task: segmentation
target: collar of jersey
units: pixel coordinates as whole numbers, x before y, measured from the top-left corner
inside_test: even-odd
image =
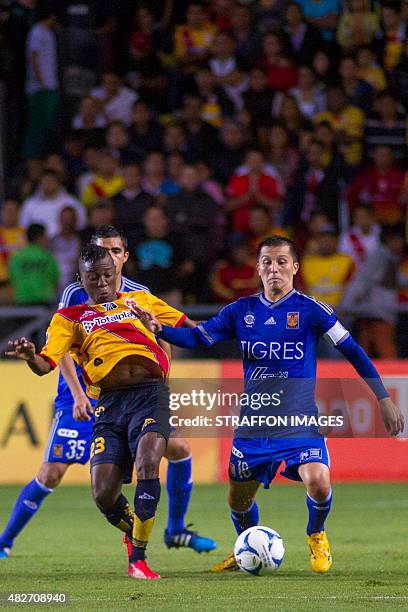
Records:
[[[295,293],[295,289],[292,289],[291,291],[282,298],[274,302],[269,301],[265,296],[263,292],[259,294],[259,298],[262,303],[263,304],[269,308],[274,308],[279,305],[281,304],[289,298]]]

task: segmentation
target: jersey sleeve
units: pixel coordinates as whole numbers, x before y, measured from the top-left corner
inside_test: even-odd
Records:
[[[351,335],[349,333],[338,320],[336,313],[330,306],[317,300],[311,301],[312,323],[317,335],[322,336],[330,343],[335,346],[339,345]]]
[[[42,357],[48,362],[53,369],[55,368],[66,353],[73,348],[75,333],[75,324],[64,316],[57,312],[55,313],[47,330],[47,338],[46,343],[39,354]]]
[[[58,309],[66,308],[71,306],[75,306],[83,303],[86,301],[87,297],[86,293],[82,287],[77,283],[72,283],[66,287],[61,294],[58,306]]]
[[[205,345],[210,346],[215,343],[233,339],[235,336],[235,330],[234,307],[232,304],[226,306],[215,316],[194,328],[196,332],[204,343]]]
[[[158,319],[160,323],[173,327],[180,327],[183,323],[186,318],[187,318],[185,314],[169,305],[164,301],[157,297],[151,294],[148,294],[149,300],[149,307],[152,313]]]

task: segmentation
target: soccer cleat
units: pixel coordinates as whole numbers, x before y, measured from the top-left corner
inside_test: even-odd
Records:
[[[8,547],[2,547],[4,548],[0,548],[0,559],[5,558],[9,558],[10,556],[11,549]]]
[[[183,547],[190,548],[199,553],[213,551],[217,546],[217,542],[209,538],[201,536],[196,532],[188,529],[192,525],[189,525],[180,532],[175,534],[169,534],[167,528],[164,533],[164,541],[167,548],[178,548]]]
[[[128,576],[137,579],[159,579],[160,575],[150,569],[147,565],[146,560],[139,560],[128,564]]]
[[[239,569],[237,562],[236,562],[234,554],[230,554],[227,558],[211,567],[210,571],[214,573],[216,573],[224,571],[234,571]]]
[[[307,537],[307,541],[311,552],[310,559],[311,566],[313,571],[319,573],[324,573],[328,572],[332,564],[332,558],[329,543],[325,531],[314,533]]]
[[[131,540],[126,533],[124,533],[123,538],[123,544],[126,546],[127,550],[127,554],[129,560],[132,553],[132,542]]]

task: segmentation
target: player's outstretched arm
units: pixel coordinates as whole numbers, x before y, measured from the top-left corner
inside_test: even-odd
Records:
[[[6,356],[13,357],[25,361],[32,371],[39,376],[49,373],[52,369],[49,363],[42,357],[36,353],[35,347],[34,343],[28,340],[24,337],[9,342],[8,343],[10,350],[6,352]]]
[[[132,308],[135,313],[141,322],[148,330],[157,335],[163,340],[171,344],[173,344],[182,348],[191,348],[198,347],[202,345],[199,338],[195,332],[195,327],[185,328],[174,328],[160,323],[151,312],[135,304]]]
[[[404,428],[404,418],[399,408],[394,404],[384,386],[379,374],[370,359],[360,345],[349,335],[345,340],[335,347],[348,359],[360,376],[364,379],[376,396],[380,405],[381,415],[385,426],[390,435],[395,436],[402,432]]]
[[[93,408],[80,383],[77,374],[74,362],[69,353],[66,353],[62,358],[60,364],[61,373],[67,383],[73,397],[73,418],[82,421],[89,421],[91,417],[90,416],[93,412]]]

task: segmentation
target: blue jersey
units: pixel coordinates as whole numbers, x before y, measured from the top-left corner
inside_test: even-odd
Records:
[[[234,339],[238,341],[243,362],[245,391],[249,394],[265,393],[271,396],[270,406],[265,406],[265,412],[288,416],[293,415],[301,415],[316,416],[317,410],[314,395],[316,376],[316,349],[319,338],[323,336],[334,345],[341,344],[350,334],[341,324],[332,308],[294,289],[277,302],[270,302],[263,293],[240,299],[222,309],[218,315],[195,328],[203,343],[208,346],[220,341]],[[254,404],[250,402],[246,407],[241,404],[241,415],[253,416]],[[263,410],[258,405],[255,410]]]
[[[67,286],[63,292],[58,307],[59,309],[84,303],[88,300],[88,295],[82,286],[77,281]],[[73,402],[72,394],[64,378],[60,371],[59,375],[57,395],[54,402],[56,410],[61,409],[71,411]],[[148,288],[122,276],[119,292],[128,292],[142,290],[150,292]],[[82,388],[86,391],[86,386],[82,376],[81,370],[76,363],[76,371]],[[91,399],[93,406],[96,402]]]

